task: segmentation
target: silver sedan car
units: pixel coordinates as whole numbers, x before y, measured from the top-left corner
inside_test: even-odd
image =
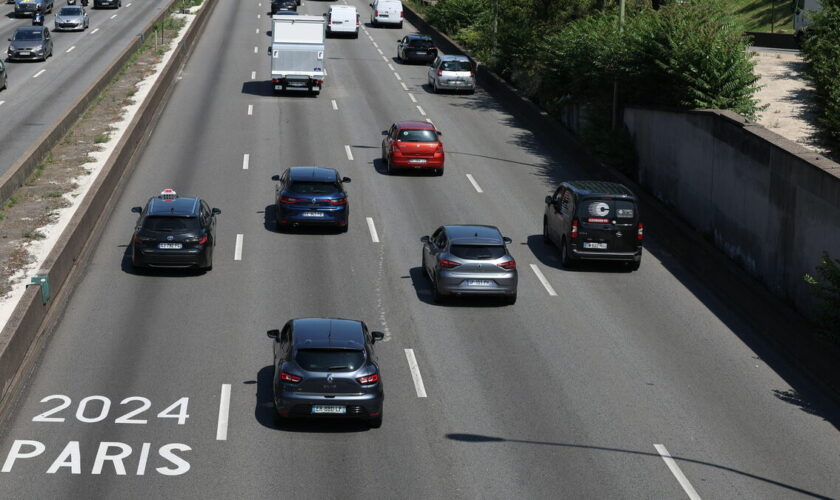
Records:
[[[65,6],[55,15],[55,22],[54,31],[76,30],[83,31],[89,27],[89,17],[83,6]]]
[[[463,90],[471,94],[475,92],[476,84],[475,72],[471,61],[466,56],[454,55],[441,55],[434,60],[429,66],[427,73],[427,79],[429,85],[436,94],[441,90]]]
[[[439,228],[430,236],[422,236],[422,268],[432,284],[432,291],[435,302],[441,302],[445,297],[467,295],[490,295],[502,297],[506,303],[512,304],[516,302],[518,277],[515,260],[510,254],[506,245],[511,242],[510,238],[503,237],[498,228],[493,226],[475,225],[447,225]]]

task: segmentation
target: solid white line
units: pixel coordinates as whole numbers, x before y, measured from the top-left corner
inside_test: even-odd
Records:
[[[253,115],[253,105],[249,104],[248,106],[248,110],[247,114],[249,115]]]
[[[667,466],[680,484],[690,499],[695,500],[700,500],[700,496],[698,494],[671,456],[663,444],[654,444],[654,446],[665,462]]]
[[[242,234],[237,234],[235,242],[235,248],[234,261],[242,261],[242,255],[244,235]]]
[[[394,76],[399,80],[402,81],[402,79],[398,73],[394,72]]]
[[[416,106],[418,110],[422,116],[426,116],[426,113],[420,105],[418,105]]]
[[[43,69],[37,72],[37,73],[33,75],[33,78],[37,78],[45,72],[45,69]]]
[[[338,106],[336,101],[337,100],[333,99],[331,101],[332,108],[335,110],[338,110]]]
[[[230,396],[231,384],[222,384],[221,389],[219,412],[217,428],[216,440],[227,440],[227,432],[229,416]]]
[[[408,94],[410,98],[413,103],[417,103],[417,101],[413,94],[411,93]]]
[[[404,82],[402,82],[400,83],[404,90],[406,91],[410,90],[408,88]]]
[[[66,50],[66,53],[68,53],[72,51],[76,48],[76,46],[72,46]]]
[[[380,242],[377,231],[374,224],[373,218],[369,217],[366,217],[366,219],[369,230],[372,240],[375,244]]]
[[[251,78],[253,81],[256,77],[256,73],[257,72],[253,71],[251,73]]]
[[[392,64],[388,63],[387,65],[390,70],[393,71],[394,71],[394,66],[393,68]]]
[[[346,145],[344,146],[346,154],[348,160],[353,161],[354,159],[351,149],[349,145]]]
[[[405,349],[405,352],[409,367],[415,387],[418,398],[423,398],[427,397],[426,391],[413,349]]]
[[[254,54],[257,54],[258,52],[258,47],[256,46],[254,46]]]
[[[531,268],[550,296],[557,296],[556,292],[543,274],[540,270],[536,264],[530,264]]]
[[[243,170],[247,170],[249,169],[250,155],[248,154],[244,154],[243,158],[242,167]]]
[[[474,178],[471,174],[466,174],[466,176],[469,181],[478,193],[483,193],[483,191]]]
[[[117,14],[115,14],[113,15],[108,19],[113,19],[117,17]]]
[[[99,31],[99,28],[96,28],[89,33],[92,35]]]

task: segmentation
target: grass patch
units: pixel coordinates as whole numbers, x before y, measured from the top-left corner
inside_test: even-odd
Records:
[[[22,232],[22,236],[24,239],[39,240],[46,238],[46,235],[39,231],[35,230],[33,231],[26,231]]]
[[[108,133],[98,133],[94,138],[94,143],[97,144],[107,143],[110,138],[110,137]]]
[[[793,33],[793,3],[789,0],[730,0],[731,12],[739,18],[745,26],[747,31],[764,32]]]

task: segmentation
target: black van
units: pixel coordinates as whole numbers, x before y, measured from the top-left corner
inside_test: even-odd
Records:
[[[626,262],[630,269],[635,270],[640,266],[643,238],[643,225],[640,221],[637,198],[628,188],[621,184],[598,181],[569,181],[561,184],[552,196],[547,196],[545,200],[546,206],[543,222],[543,239],[546,244],[556,244],[559,248],[563,267],[570,268],[577,260],[609,260]]]

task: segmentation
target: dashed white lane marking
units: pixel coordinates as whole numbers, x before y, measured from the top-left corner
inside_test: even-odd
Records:
[[[0,105],[4,104],[5,103],[4,99],[3,101],[0,101]]]
[[[366,221],[368,226],[372,241],[375,243],[379,243],[380,242],[376,228],[372,217],[366,217]]]
[[[379,47],[377,43],[375,42],[376,41],[372,42],[374,47],[378,48]]]
[[[556,292],[541,271],[536,264],[530,264],[530,266],[533,271],[550,296],[557,296]]]
[[[483,191],[474,178],[471,174],[466,174],[466,176],[469,181],[478,193],[483,193]]]
[[[258,14],[257,17],[257,19],[260,19],[261,18],[261,14]]]
[[[417,397],[422,398],[427,397],[426,391],[423,382],[422,378],[413,349],[405,349],[405,353],[414,384],[417,395]]]
[[[258,52],[258,46],[254,46],[254,54],[257,54]]]
[[[344,147],[347,158],[349,161],[353,161],[354,159],[351,149],[349,145],[345,145]]]
[[[242,261],[242,255],[244,239],[244,234],[236,234],[235,246],[234,261]]]
[[[385,62],[389,61],[388,60],[386,56],[385,57],[383,53],[382,57]]]
[[[231,384],[222,384],[221,389],[219,411],[217,426],[216,440],[227,441],[227,434],[229,417],[230,397]]]
[[[117,17],[117,14],[115,14],[109,17],[111,18],[108,19],[113,19]]]
[[[72,52],[76,47],[77,46],[72,46],[66,50],[66,53]]]
[[[260,31],[258,27],[256,30],[256,34],[259,34]]]
[[[45,69],[43,69],[37,72],[37,73],[33,75],[33,78],[37,78],[45,72]]]
[[[132,4],[133,3],[128,3],[127,2],[126,7],[130,7]]]
[[[418,105],[416,106],[421,115],[425,117],[426,115],[426,113],[420,105]]]
[[[410,98],[413,103],[417,103],[417,101],[413,94],[411,93],[408,94]]]
[[[253,115],[253,105],[249,104],[247,114],[250,115],[248,116]]]
[[[331,100],[331,105],[333,110],[338,110],[338,106],[336,100],[334,99]]]
[[[251,73],[251,78],[253,81],[256,77],[256,73],[257,72],[253,71]]]
[[[92,35],[99,31],[99,28],[96,28],[89,33]]]
[[[402,81],[402,79],[398,73],[394,72],[394,76],[399,80]]]
[[[377,48],[377,50],[380,55],[384,55],[383,51],[381,49]]]
[[[427,118],[426,117],[425,121],[431,124],[433,123],[431,119]]]
[[[399,83],[401,84],[402,88],[406,91],[408,91],[409,90],[407,86],[404,82]]]
[[[387,64],[388,68],[392,71],[395,71],[393,66],[391,66],[393,65],[389,63]]]
[[[248,154],[244,154],[243,157],[242,168],[243,170],[247,170],[249,169],[250,155]]]
[[[663,444],[654,444],[654,446],[663,459],[670,471],[675,477],[685,492],[691,500],[700,500],[700,496],[698,494],[671,456]]]

